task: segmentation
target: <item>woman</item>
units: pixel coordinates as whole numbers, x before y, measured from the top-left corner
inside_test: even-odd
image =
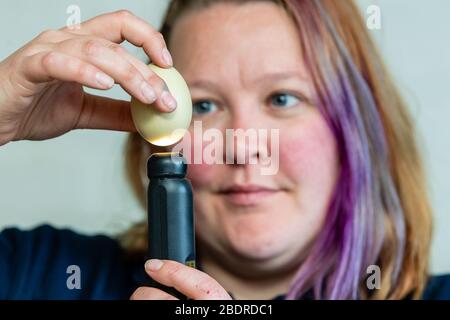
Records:
[[[243,142],[235,147],[244,149],[257,164],[190,164],[188,171],[194,190],[196,231],[200,271],[172,261],[149,260],[145,265],[146,276],[142,271],[145,251],[145,224],[138,225],[122,236],[122,249],[115,240],[102,237],[87,237],[45,226],[30,232],[7,230],[2,233],[0,261],[4,267],[1,298],[106,298],[175,299],[162,290],[143,285],[149,276],[167,286],[171,286],[192,299],[268,299],[276,297],[291,299],[361,299],[450,298],[450,277],[429,277],[427,269],[431,234],[431,214],[425,190],[425,181],[410,119],[369,37],[352,1],[310,0],[263,1],[175,0],[171,5],[161,30],[171,52],[170,56],[161,37],[147,25],[127,12],[101,16],[83,24],[79,31],[62,30],[46,32],[3,62],[0,68],[1,82],[0,108],[1,140],[3,144],[14,140],[50,138],[76,128],[93,128],[134,131],[127,103],[83,94],[80,84],[101,89],[108,89],[114,81],[121,84],[130,94],[167,112],[177,106],[161,82],[147,68],[116,44],[124,39],[143,47],[154,62],[163,67],[174,64],[188,82],[194,104],[194,120],[201,121],[204,129],[279,129],[279,168],[275,175],[262,176],[258,170],[264,147]],[[129,173],[137,194],[142,197],[144,185],[142,179],[143,162],[151,152],[161,151],[147,145],[135,133],[130,136],[128,152]],[[67,265],[78,265],[82,271],[81,290],[67,290]],[[374,288],[367,285],[368,270],[376,265],[381,273],[381,283]]]

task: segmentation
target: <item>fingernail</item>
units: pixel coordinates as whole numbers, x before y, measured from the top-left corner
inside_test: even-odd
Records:
[[[145,264],[145,269],[149,270],[150,271],[156,271],[162,268],[163,262],[161,260],[155,259],[149,259]]]
[[[162,95],[161,96],[162,101],[169,109],[170,110],[174,110],[177,106],[177,102],[173,97],[168,91],[163,91]]]
[[[102,72],[97,72],[95,76],[96,78],[97,83],[101,85],[102,87],[111,88],[114,84],[114,79]]]
[[[155,91],[153,89],[147,82],[143,82],[141,86],[141,90],[143,95],[147,101],[146,102],[151,104],[151,103],[155,102],[157,98],[156,95]]]
[[[167,65],[172,66],[173,64],[173,60],[171,55],[167,48],[164,48],[162,52],[162,57],[164,61]]]

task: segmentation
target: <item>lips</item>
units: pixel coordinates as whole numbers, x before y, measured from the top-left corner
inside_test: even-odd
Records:
[[[223,189],[220,193],[226,200],[228,202],[236,206],[254,206],[259,204],[263,201],[267,200],[270,196],[274,195],[281,190],[273,188],[257,185],[233,185]]]

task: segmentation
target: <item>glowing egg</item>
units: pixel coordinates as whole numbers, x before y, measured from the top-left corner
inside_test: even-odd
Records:
[[[166,146],[174,144],[181,140],[189,127],[192,116],[192,101],[188,86],[179,72],[173,67],[168,69],[159,67],[150,63],[149,68],[164,80],[171,94],[177,101],[177,108],[173,111],[168,113],[157,110],[150,105],[142,103],[138,100],[133,98],[131,102],[131,112],[134,123],[140,135],[150,143],[159,146]]]

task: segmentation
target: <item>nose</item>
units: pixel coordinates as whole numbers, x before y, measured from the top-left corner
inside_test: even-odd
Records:
[[[259,124],[258,119],[254,119],[251,122],[249,115],[238,114],[240,115],[234,115],[231,120],[225,131],[225,145],[226,147],[224,157],[224,162],[227,164],[241,165],[252,164],[257,164],[263,152],[268,147],[264,145],[264,139],[261,139],[260,135],[263,131],[262,129],[250,124]]]

